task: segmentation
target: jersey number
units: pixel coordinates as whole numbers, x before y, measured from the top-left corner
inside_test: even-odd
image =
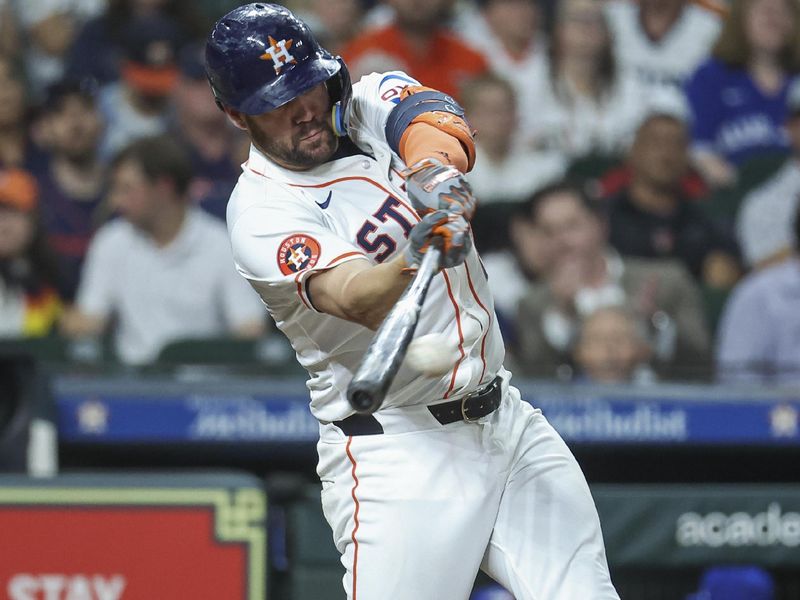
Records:
[[[370,253],[377,253],[375,257],[376,262],[381,263],[397,249],[397,242],[387,233],[376,234],[378,226],[369,221],[365,221],[356,235],[356,239],[360,247]],[[386,223],[390,218],[401,226],[404,237],[408,238],[412,225],[401,213],[396,210],[401,204],[396,198],[389,196],[373,216],[382,223]]]

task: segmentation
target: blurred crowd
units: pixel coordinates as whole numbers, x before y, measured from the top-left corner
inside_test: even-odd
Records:
[[[655,381],[688,380],[788,385],[800,383],[800,254],[800,0],[299,0],[284,3],[304,17],[325,47],[345,58],[354,81],[371,72],[398,69],[459,99],[477,136],[477,164],[468,177],[480,201],[472,228],[492,287],[512,369],[522,375],[576,381],[646,385]],[[152,364],[170,342],[199,338],[259,339],[271,332],[268,316],[258,297],[233,269],[224,221],[226,203],[247,153],[246,141],[216,107],[203,70],[203,41],[214,20],[239,3],[228,0],[0,0],[0,337],[8,339],[54,336],[77,340],[108,336],[120,361],[132,365]]]

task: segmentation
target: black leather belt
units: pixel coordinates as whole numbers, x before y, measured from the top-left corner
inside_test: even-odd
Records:
[[[501,388],[502,378],[498,375],[490,384],[478,391],[468,395],[460,399],[432,405],[426,407],[440,424],[444,425],[459,421],[473,422],[491,413],[499,407],[502,396]],[[332,422],[348,436],[384,434],[383,428],[378,420],[372,415],[365,415],[355,414],[342,420]]]

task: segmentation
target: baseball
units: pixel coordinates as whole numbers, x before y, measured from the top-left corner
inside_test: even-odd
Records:
[[[412,339],[407,350],[405,362],[407,366],[419,372],[432,377],[442,376],[452,369],[458,357],[457,347],[443,333],[431,333]]]

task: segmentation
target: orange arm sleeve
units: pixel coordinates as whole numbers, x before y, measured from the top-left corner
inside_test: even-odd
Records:
[[[464,174],[473,168],[475,158],[474,131],[472,131],[465,119],[454,114],[441,111],[424,112],[414,118],[401,136],[398,145],[398,153],[405,163],[410,166],[426,158],[433,158],[456,167]],[[400,93],[401,100],[419,92],[436,90],[422,86],[407,86]]]
[[[461,173],[466,173],[471,167],[467,154],[462,144],[458,139],[434,126],[424,122],[413,122],[405,131],[401,137],[399,145],[399,153],[402,160],[410,166],[426,158],[433,158],[456,167]]]

